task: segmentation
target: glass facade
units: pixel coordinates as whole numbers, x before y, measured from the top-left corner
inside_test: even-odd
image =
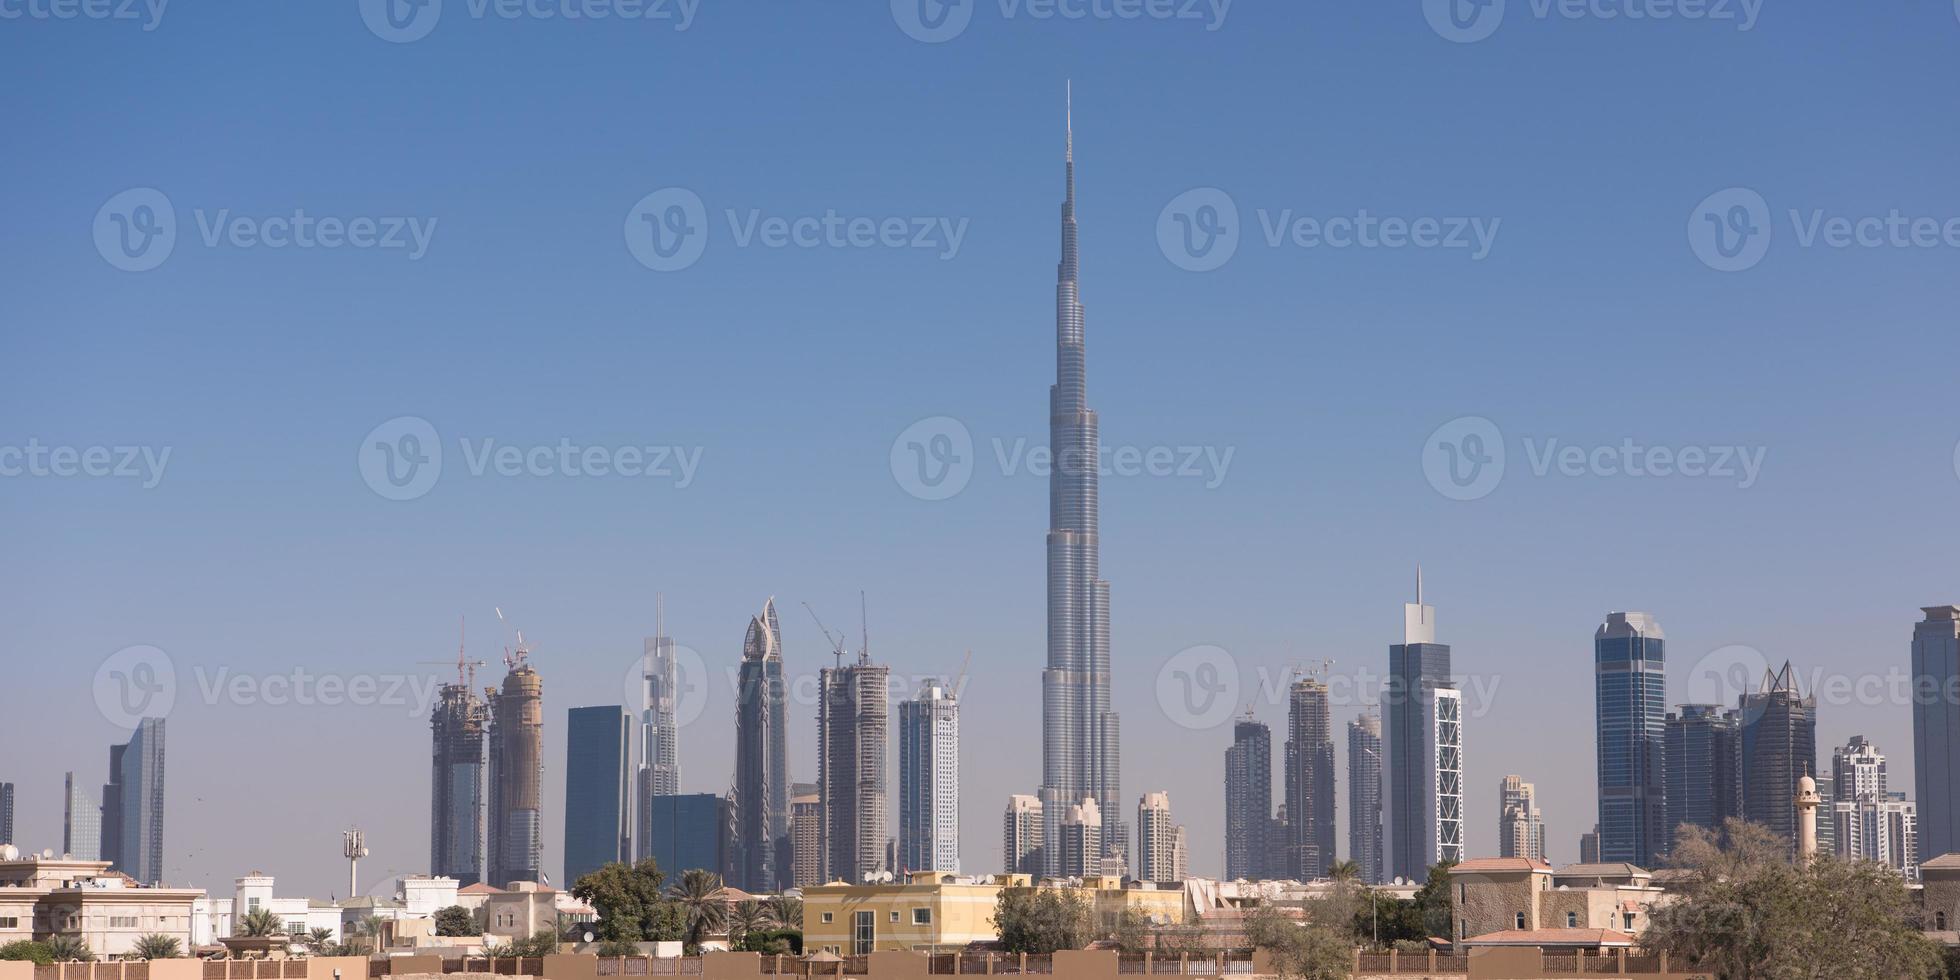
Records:
[[[632,719],[625,708],[618,706],[572,708],[568,713],[563,885],[569,888],[582,876],[610,863],[631,860],[630,823],[630,790]]]
[[[1653,868],[1666,846],[1665,726],[1666,712],[1664,636],[1654,617],[1640,612],[1611,613],[1595,633],[1596,731],[1600,860]]]
[[[642,849],[641,858],[653,858],[669,880],[674,880],[685,870],[699,869],[723,873],[728,864],[727,853],[728,806],[722,797],[712,794],[678,794],[651,798],[648,807],[649,837]]]
[[[1665,717],[1666,764],[1665,769],[1666,792],[1664,849],[1671,849],[1677,829],[1685,823],[1718,830],[1726,819],[1742,816],[1741,749],[1738,715],[1717,705],[1686,705]]]

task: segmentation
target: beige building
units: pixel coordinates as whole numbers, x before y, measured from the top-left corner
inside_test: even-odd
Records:
[[[1609,931],[1636,937],[1648,927],[1649,908],[1670,898],[1652,882],[1652,873],[1628,863],[1579,863],[1556,869],[1542,861],[1521,857],[1469,859],[1450,868],[1453,942],[1474,945],[1497,934],[1567,929],[1575,937]]]
[[[1028,875],[999,875],[986,878],[964,877],[945,872],[912,872],[903,884],[849,884],[838,882],[802,889],[805,951],[851,955],[890,950],[953,950],[1000,939],[992,917],[1001,891],[1010,888],[1078,888],[1089,900],[1097,928],[1111,931],[1127,909],[1136,909],[1157,924],[1182,924],[1188,921],[1189,901],[1184,888],[1159,889],[1147,883],[1127,889],[1119,876],[1096,876],[1085,879],[1080,886],[1035,881]]]
[[[99,958],[130,955],[139,938],[156,933],[176,938],[187,953],[193,942],[194,909],[205,896],[204,890],[142,887],[124,875],[108,872],[109,862],[40,856],[22,856],[15,847],[0,845],[0,944],[23,939],[46,940],[59,936],[82,939]]]

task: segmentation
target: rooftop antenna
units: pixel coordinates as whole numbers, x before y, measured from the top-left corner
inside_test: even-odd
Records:
[[[1423,577],[1421,565],[1419,561],[1418,566],[1416,597],[1416,603],[1418,606],[1422,605],[1423,585]]]
[[[869,663],[868,624],[867,606],[865,592],[861,588],[860,593],[861,617],[861,648],[859,656],[859,663]]]

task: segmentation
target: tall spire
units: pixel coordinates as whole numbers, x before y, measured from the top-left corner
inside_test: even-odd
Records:
[[[1065,161],[1072,164],[1072,79],[1065,82]]]

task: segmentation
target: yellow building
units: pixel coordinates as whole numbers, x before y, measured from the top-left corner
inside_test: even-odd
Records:
[[[956,950],[973,943],[997,942],[999,936],[992,917],[1002,889],[1035,887],[1027,875],[1000,875],[985,879],[963,877],[944,872],[914,872],[905,883],[852,885],[836,882],[803,889],[805,952],[825,951],[845,956],[888,950]],[[1160,890],[1149,886],[1125,888],[1120,877],[1089,877],[1079,887],[1090,900],[1097,928],[1112,932],[1126,908],[1138,908],[1155,924],[1180,924],[1186,921],[1186,901],[1183,889]],[[1077,887],[1045,881],[1043,888]]]

